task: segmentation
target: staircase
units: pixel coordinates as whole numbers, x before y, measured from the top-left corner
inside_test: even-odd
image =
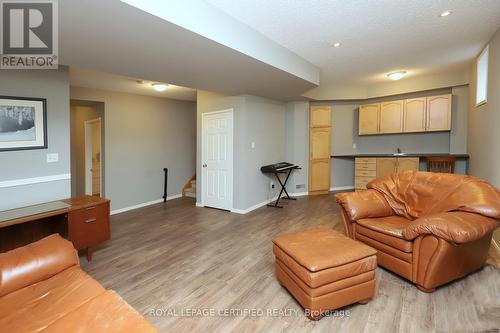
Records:
[[[183,196],[186,197],[196,198],[196,176],[193,176],[191,180],[184,186],[183,191]]]

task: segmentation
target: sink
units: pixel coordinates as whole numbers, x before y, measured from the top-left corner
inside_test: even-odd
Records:
[[[393,153],[393,156],[403,156],[407,155],[407,153]]]

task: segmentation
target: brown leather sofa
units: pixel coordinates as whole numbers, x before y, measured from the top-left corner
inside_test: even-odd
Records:
[[[63,239],[58,235],[54,234],[35,243],[0,254],[0,331],[12,333],[44,332],[65,333],[71,332],[90,333],[128,332],[151,333],[158,331],[113,291],[104,289],[99,283],[80,269],[78,256],[71,242]]]
[[[464,276],[482,267],[485,263],[493,231],[500,226],[500,193],[498,189],[478,178],[463,175],[408,171],[373,180],[367,185],[368,189],[362,191],[336,194],[335,199],[340,204],[345,231],[348,236],[363,242],[378,250],[377,257],[379,265],[415,283],[420,290],[431,293],[437,287]]]

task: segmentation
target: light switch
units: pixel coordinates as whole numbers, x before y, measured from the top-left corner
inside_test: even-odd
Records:
[[[59,154],[57,153],[51,153],[46,155],[46,159],[47,163],[51,163],[58,162],[59,160]]]
[[[354,148],[352,149],[357,149],[357,144],[355,143],[353,143],[352,147]]]
[[[251,148],[254,149],[255,147],[255,143],[253,140],[251,143]]]

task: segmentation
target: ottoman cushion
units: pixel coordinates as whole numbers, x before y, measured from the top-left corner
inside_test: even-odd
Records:
[[[333,267],[341,266],[376,254],[376,250],[362,243],[356,241],[328,228],[318,228],[314,229],[282,235],[277,237],[273,240],[274,244],[290,256],[298,263],[309,271],[314,272]]]
[[[376,250],[360,242],[351,239],[329,228],[319,228],[277,236],[273,241],[273,249],[276,259],[275,267],[278,280],[302,305],[311,319],[318,319],[327,311],[358,302],[364,303],[373,297],[375,286],[375,270],[377,266]]]

